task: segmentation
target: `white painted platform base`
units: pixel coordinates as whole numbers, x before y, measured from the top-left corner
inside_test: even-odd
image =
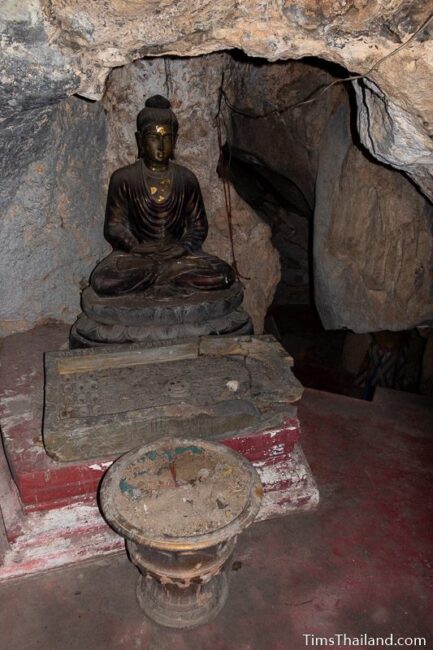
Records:
[[[17,490],[11,478],[5,458],[1,453],[0,466],[0,503],[7,536],[7,543],[3,553],[3,561],[0,567],[0,581],[28,575],[124,550],[124,541],[110,529],[102,518],[95,499],[90,497],[72,504],[56,509],[26,513],[22,509]],[[272,518],[314,509],[319,501],[319,493],[300,444],[296,443],[291,453],[284,458],[272,463],[263,460],[253,462],[261,477],[264,488],[264,498],[256,522]]]

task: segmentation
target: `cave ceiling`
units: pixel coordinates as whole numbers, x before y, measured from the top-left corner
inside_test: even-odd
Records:
[[[358,130],[362,142],[377,159],[407,173],[431,200],[433,196],[433,53],[431,3],[402,0],[252,0],[234,3],[230,0],[169,0],[32,0],[22,3],[6,0],[0,9],[3,55],[1,70],[0,116],[7,117],[32,107],[47,105],[73,94],[96,100],[103,96],[106,79],[112,69],[146,56],[195,56],[238,47],[251,57],[264,57],[270,61],[316,56],[340,64],[352,74],[367,74],[367,79],[354,81],[358,105]],[[407,45],[372,69],[376,62],[390,54],[412,37]]]

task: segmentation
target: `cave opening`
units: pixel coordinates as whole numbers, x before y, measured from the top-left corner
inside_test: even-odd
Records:
[[[219,167],[241,197],[271,229],[271,239],[279,255],[282,274],[265,317],[265,332],[273,334],[294,357],[296,373],[305,386],[372,400],[377,386],[429,394],[429,323],[421,321],[419,328],[366,313],[374,304],[367,305],[366,296],[372,292],[386,292],[404,264],[404,254],[396,250],[387,271],[383,259],[391,256],[385,237],[394,237],[404,218],[405,206],[414,198],[417,207],[412,212],[412,226],[425,228],[431,238],[431,225],[423,221],[432,217],[430,204],[412,183],[399,171],[378,162],[361,143],[357,128],[358,105],[354,85],[344,82],[351,74],[339,65],[314,57],[272,63],[262,59],[252,59],[240,52],[230,52],[233,62],[223,92],[226,138]],[[421,250],[415,253],[415,277],[423,267]],[[390,196],[399,185],[401,205],[396,209]],[[397,212],[398,222],[393,225],[392,218]],[[382,260],[379,250],[382,244],[384,253]],[[403,225],[400,246],[404,238]]]

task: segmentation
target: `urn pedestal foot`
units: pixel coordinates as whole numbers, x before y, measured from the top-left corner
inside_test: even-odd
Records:
[[[217,615],[223,607],[228,597],[229,578],[233,552],[238,538],[234,537],[222,543],[197,550],[170,552],[162,552],[142,546],[127,539],[126,545],[130,559],[140,572],[136,593],[140,607],[148,617],[163,626],[178,628],[191,628],[207,622]]]
[[[196,584],[188,588],[187,593],[181,587],[162,585],[148,576],[141,575],[138,580],[136,592],[138,602],[141,608],[148,617],[162,626],[183,629],[193,628],[208,622],[215,618],[225,605],[229,591],[229,578],[228,569],[216,576],[207,584]]]

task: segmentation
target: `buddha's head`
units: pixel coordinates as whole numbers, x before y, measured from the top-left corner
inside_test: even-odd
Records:
[[[141,110],[137,117],[137,128],[136,137],[138,148],[139,157],[144,159],[145,162],[150,168],[157,169],[165,168],[168,164],[169,160],[174,157],[174,152],[178,130],[178,122],[174,113],[168,100],[160,95],[155,95],[146,100],[145,108]]]

